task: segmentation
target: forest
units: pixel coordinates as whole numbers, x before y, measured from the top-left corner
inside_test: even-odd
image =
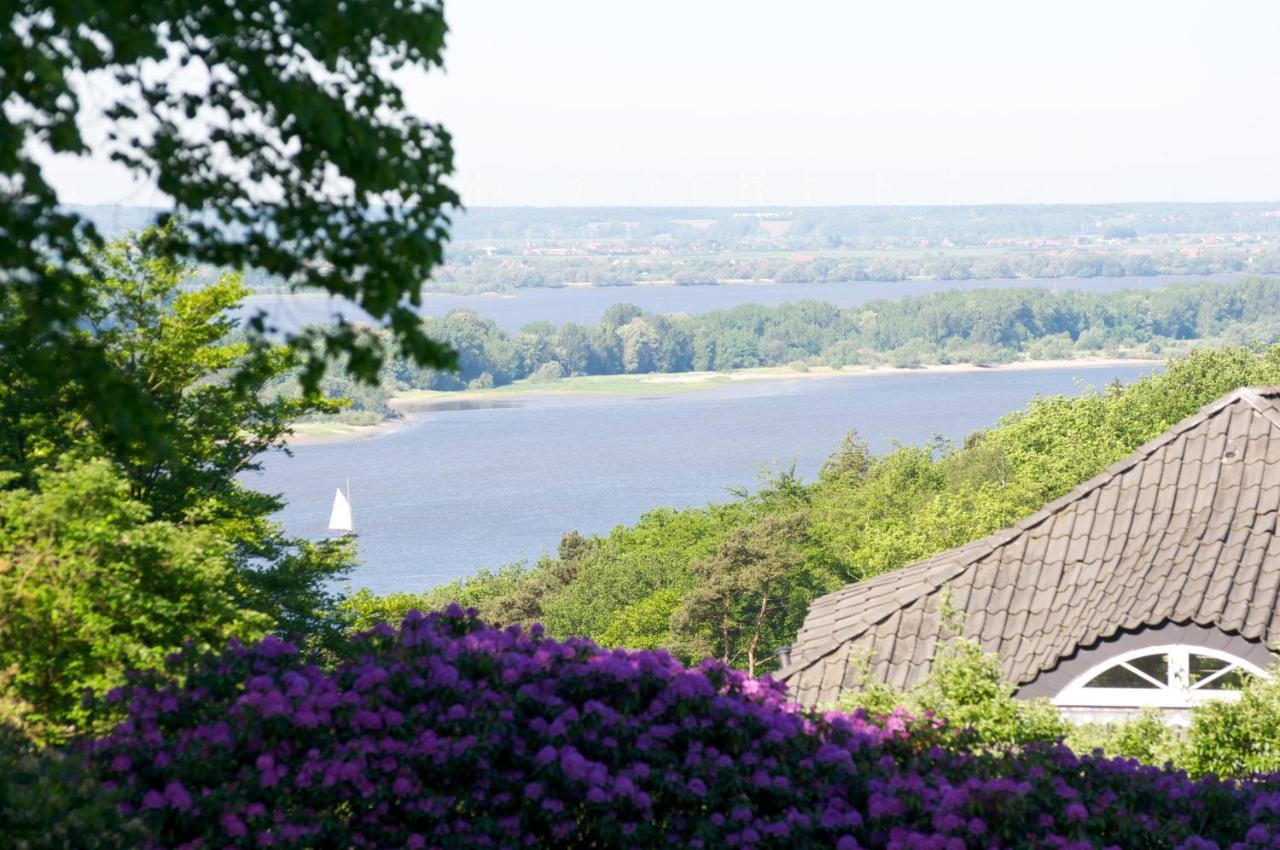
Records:
[[[1100,239],[1280,233],[1275,203],[1243,202],[1219,203],[1166,203],[947,205],[915,206],[893,205],[828,207],[755,206],[727,207],[469,207],[454,214],[451,242],[456,248],[507,242],[564,245],[595,240],[641,241],[664,240],[680,245],[702,244],[711,239],[723,244],[774,238],[770,233],[781,229],[771,222],[788,223],[781,243],[791,248],[832,246],[867,247],[889,240],[948,242],[962,246],[986,245],[995,240],[1055,239],[1078,237]],[[161,208],[100,205],[70,207],[94,222],[105,236],[112,237],[149,225]]]

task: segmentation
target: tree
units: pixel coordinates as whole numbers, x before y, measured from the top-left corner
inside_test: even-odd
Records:
[[[121,682],[125,670],[161,667],[165,656],[189,643],[216,650],[230,637],[255,640],[272,627],[271,617],[244,604],[231,543],[211,528],[155,519],[147,506],[130,495],[130,483],[105,459],[66,458],[58,467],[37,472],[33,487],[0,491],[0,623],[0,670],[7,671],[0,698],[25,703],[24,721],[41,737],[60,738],[85,717],[80,701],[85,687],[103,692]]]
[[[659,342],[659,336],[652,324],[643,318],[637,318],[618,328],[617,333],[622,345],[623,370],[628,373],[645,373],[654,371]]]
[[[360,0],[342,4],[282,4],[265,0],[243,0],[231,10],[195,0],[74,0],[64,3],[15,0],[0,31],[0,100],[6,104],[6,131],[0,139],[0,286],[6,290],[0,347],[16,353],[21,371],[49,393],[67,382],[79,385],[86,418],[128,440],[149,439],[159,447],[169,438],[163,409],[152,406],[146,390],[115,370],[92,339],[74,332],[94,294],[83,285],[87,246],[101,245],[92,222],[60,204],[40,162],[43,151],[82,156],[91,150],[80,128],[89,122],[107,128],[107,142],[99,149],[169,196],[175,213],[189,217],[189,228],[164,230],[156,242],[161,255],[236,269],[255,268],[297,287],[316,288],[348,299],[389,325],[397,349],[422,365],[449,366],[451,354],[423,333],[415,312],[420,287],[440,261],[457,195],[444,183],[454,164],[448,132],[407,112],[400,85],[406,74],[440,65],[446,29],[439,3]],[[303,360],[302,384],[314,390],[331,359],[342,356],[353,374],[372,382],[387,353],[378,336],[361,336],[341,322],[300,332],[290,340],[290,350]],[[275,353],[255,346],[238,367],[250,374]],[[80,80],[92,87],[101,109],[90,113],[82,102]]]
[[[39,490],[42,473],[65,456],[106,459],[128,485],[130,499],[144,505],[152,519],[207,528],[229,546],[240,603],[270,617],[273,627],[294,637],[337,638],[329,584],[350,566],[354,549],[346,542],[313,543],[287,538],[270,518],[282,505],[280,498],[244,487],[238,476],[258,468],[263,451],[283,445],[291,421],[309,412],[334,410],[338,405],[315,396],[264,395],[263,388],[290,369],[290,352],[256,338],[244,338],[227,314],[248,292],[236,275],[226,275],[195,291],[183,289],[191,270],[159,250],[173,224],[85,253],[86,268],[77,278],[83,301],[74,326],[62,332],[76,346],[93,348],[109,371],[139,390],[148,408],[164,412],[165,446],[101,422],[87,411],[87,388],[77,380],[52,388],[23,369],[32,353],[0,345],[0,473],[11,472],[10,485]],[[53,349],[37,357],[56,357],[56,342],[45,341]]]
[[[779,645],[779,638],[797,629],[808,601],[828,586],[825,575],[808,567],[805,556],[807,518],[802,512],[782,515],[767,514],[746,526],[732,531],[714,555],[691,565],[696,584],[686,593],[671,619],[672,631],[689,649],[691,655],[712,655],[727,664],[740,664],[745,657],[748,675],[756,675],[762,656]]]
[[[852,429],[844,435],[840,447],[823,464],[820,471],[820,478],[824,480],[846,476],[862,477],[871,469],[872,457],[868,443],[860,438],[856,430]]]
[[[556,358],[570,375],[578,375],[587,374],[592,361],[591,338],[589,331],[581,325],[567,323],[559,329],[555,339]]]

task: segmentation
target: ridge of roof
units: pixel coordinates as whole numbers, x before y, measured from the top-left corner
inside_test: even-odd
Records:
[[[909,571],[922,573],[917,598],[932,597],[946,584],[998,550],[1054,516],[1065,507],[1084,498],[1134,467],[1148,460],[1157,451],[1235,403],[1243,402],[1280,430],[1280,409],[1268,399],[1280,396],[1280,384],[1261,387],[1240,387],[1203,406],[1195,413],[1174,424],[1157,436],[1060,497],[1049,502],[1035,512],[983,538],[952,548],[863,582],[856,582],[818,598],[810,604],[809,613],[827,600],[842,602],[879,588]],[[840,634],[821,652],[796,658],[777,674],[784,679],[826,658],[848,641],[889,619],[899,608],[887,606],[877,617],[859,624],[857,630]],[[954,557],[963,552],[965,556],[950,569],[931,574],[930,567],[937,568],[949,557]]]
[[[1273,425],[1280,428],[1280,412],[1275,403],[1267,401],[1274,397],[1280,397],[1280,385],[1272,385],[1267,387],[1251,388],[1245,387],[1237,391],[1241,399],[1247,403],[1266,418]]]

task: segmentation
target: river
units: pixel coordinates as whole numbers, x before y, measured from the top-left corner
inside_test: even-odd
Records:
[[[849,429],[856,429],[876,452],[898,443],[921,443],[936,434],[955,440],[1021,407],[1038,394],[1073,394],[1085,383],[1100,387],[1115,379],[1127,382],[1153,369],[1150,365],[1079,366],[1057,369],[898,374],[743,383],[661,397],[537,396],[515,405],[429,412],[411,427],[368,440],[297,446],[291,458],[276,452],[265,458],[264,472],[248,477],[253,487],[283,494],[289,503],[279,517],[292,534],[322,538],[335,487],[350,479],[361,561],[351,583],[380,593],[421,590],[477,570],[554,551],[564,530],[600,534],[657,506],[685,507],[727,498],[727,488],[755,485],[761,468],[776,469],[794,464],[804,477],[811,478]]]

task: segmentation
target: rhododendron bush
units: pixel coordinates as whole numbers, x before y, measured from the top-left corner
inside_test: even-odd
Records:
[[[160,846],[185,848],[682,847],[985,848],[989,847],[1244,848],[1280,846],[1280,782],[1236,783],[1202,780],[1129,762],[1077,757],[1060,747],[1029,750],[1019,755],[968,754],[937,746],[949,732],[941,723],[898,715],[812,714],[788,705],[784,686],[709,663],[688,671],[664,653],[606,651],[585,640],[553,641],[535,630],[494,630],[456,608],[442,614],[411,614],[398,630],[382,626],[361,637],[349,661],[331,672],[311,665],[291,646],[270,638],[252,646],[233,645],[221,655],[176,659],[174,680],[137,679],[110,697],[127,713],[114,732],[92,744],[92,764]]]

